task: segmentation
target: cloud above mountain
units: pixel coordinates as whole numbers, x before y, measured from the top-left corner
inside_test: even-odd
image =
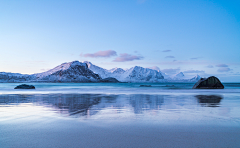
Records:
[[[99,51],[95,53],[92,53],[82,54],[79,56],[94,58],[99,58],[101,57],[108,58],[113,56],[117,56],[117,52],[113,50],[107,50],[103,51]]]
[[[186,71],[182,72],[184,73],[204,73],[206,71],[200,70],[188,70]]]
[[[161,52],[170,52],[172,50],[164,50]]]
[[[227,67],[222,67],[218,69],[218,72],[227,72],[231,71],[231,69]]]
[[[173,56],[167,56],[164,58],[176,58]]]
[[[121,55],[113,60],[115,62],[121,62],[132,61],[137,60],[141,60],[144,58],[141,56],[133,55],[125,53],[121,54],[119,54]]]
[[[209,65],[205,67],[209,68],[213,68],[215,66]]]
[[[232,70],[233,69],[230,69],[228,65],[224,64],[219,64],[215,66],[220,68],[216,71],[221,72],[228,72]]]
[[[201,58],[203,57],[194,57],[189,59],[193,60],[196,60]]]
[[[220,64],[216,65],[216,67],[228,67],[228,65],[224,64]]]

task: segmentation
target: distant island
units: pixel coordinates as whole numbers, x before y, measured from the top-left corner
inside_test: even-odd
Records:
[[[161,72],[161,71],[149,68],[145,68],[138,66],[133,67],[129,69],[125,70],[121,68],[115,68],[108,70],[97,66],[88,61],[81,62],[77,61],[72,61],[74,62],[64,63],[52,69],[42,73],[32,74],[31,75],[16,73],[12,73],[0,72],[0,83],[7,83],[38,82],[51,82],[68,83],[72,82],[79,83],[86,82],[84,83],[93,82],[139,82],[143,83],[170,82],[196,82],[202,78],[198,75],[190,79],[186,78],[182,72],[171,76]]]

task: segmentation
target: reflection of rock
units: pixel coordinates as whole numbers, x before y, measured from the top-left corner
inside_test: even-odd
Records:
[[[221,96],[211,95],[196,95],[198,96],[194,96],[198,99],[198,101],[202,106],[213,107],[218,107],[220,103],[220,102],[223,98]]]
[[[130,103],[134,109],[134,113],[136,114],[140,114],[145,110],[158,110],[160,108],[164,101],[163,96],[155,95],[131,95],[130,98]]]
[[[201,78],[193,87],[193,89],[223,89],[224,87],[223,85],[217,77],[211,76],[212,77],[205,78]]]
[[[14,88],[15,89],[34,89],[36,88],[32,85],[31,85],[21,84],[23,85],[19,85]]]
[[[174,85],[166,85],[166,87],[174,87]]]

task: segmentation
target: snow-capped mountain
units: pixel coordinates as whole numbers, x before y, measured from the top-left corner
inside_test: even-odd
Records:
[[[122,74],[126,71],[121,68],[114,68],[107,71],[111,72],[109,73],[116,74]]]
[[[167,75],[167,74],[160,71],[160,68],[156,66],[152,66],[154,67],[149,67],[149,69],[157,70],[159,72],[161,72],[161,73],[164,77],[164,81],[167,82],[195,82],[199,80],[200,79],[202,78],[198,75],[197,75],[193,77],[187,77],[182,73],[184,72],[180,72],[176,74],[172,75]]]
[[[103,78],[111,77],[111,72],[110,72],[107,70],[98,66],[94,65],[90,62],[88,61],[84,61],[83,63],[87,64],[88,68],[96,74],[98,74],[101,78],[105,79]]]
[[[181,72],[178,72],[180,73],[170,76],[166,76],[165,74],[165,80],[169,82],[195,82],[199,80],[200,79],[202,78],[198,75],[195,76],[191,78],[187,77]]]
[[[86,63],[82,63],[78,61],[72,61],[74,62],[64,63],[46,72],[31,75],[27,75],[16,73],[7,73],[1,72],[0,75],[0,82],[99,82],[102,78],[98,75],[92,72],[88,67]]]
[[[156,66],[152,66],[154,67],[147,67],[150,69],[155,70],[159,72],[160,72],[160,68]]]
[[[201,79],[201,76],[197,75],[196,76],[190,79],[189,81],[194,82],[196,82]]]
[[[133,67],[126,71],[122,74],[120,75],[119,79],[120,81],[129,82],[161,82],[164,78],[160,71],[159,73],[158,71],[147,68],[145,68],[138,66],[134,66],[136,67]]]
[[[29,75],[16,73],[10,73],[0,72],[0,82],[108,82],[108,78],[109,79],[113,80],[113,78],[117,79],[115,82],[118,80],[122,82],[195,82],[202,78],[198,75],[192,78],[186,78],[182,72],[172,76],[167,75],[164,73],[162,73],[158,67],[145,68],[138,66],[133,67],[125,70],[121,68],[115,68],[108,70],[95,65],[90,62],[86,61],[82,62],[76,61],[72,61],[74,62],[64,63],[46,72]]]
[[[74,62],[64,63],[46,72],[35,74],[33,75],[36,77],[35,81],[58,82],[96,82],[100,80],[101,78],[100,76],[92,72],[88,67],[86,63],[82,63],[78,61],[72,61]]]
[[[16,73],[12,73],[0,72],[0,82],[24,82],[32,80],[34,77],[35,76],[29,75]]]
[[[103,78],[112,77],[118,79],[119,81],[126,82],[159,82],[163,80],[164,78],[161,73],[161,72],[147,68],[145,68],[137,66],[131,68],[127,70],[126,71],[121,68],[115,68],[108,70],[102,68],[92,64],[91,62],[85,61],[83,62],[88,64],[88,68],[94,72],[94,73],[98,74]]]

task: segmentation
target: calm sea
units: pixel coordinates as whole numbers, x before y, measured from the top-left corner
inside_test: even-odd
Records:
[[[225,89],[213,90],[215,89],[206,90],[192,89],[193,83],[152,83],[147,84],[133,83],[29,83],[37,88],[34,90],[14,90],[13,88],[20,84],[14,83],[0,83],[0,147],[239,147],[240,143],[240,83],[224,83]],[[140,87],[140,85],[151,85],[151,87]]]

